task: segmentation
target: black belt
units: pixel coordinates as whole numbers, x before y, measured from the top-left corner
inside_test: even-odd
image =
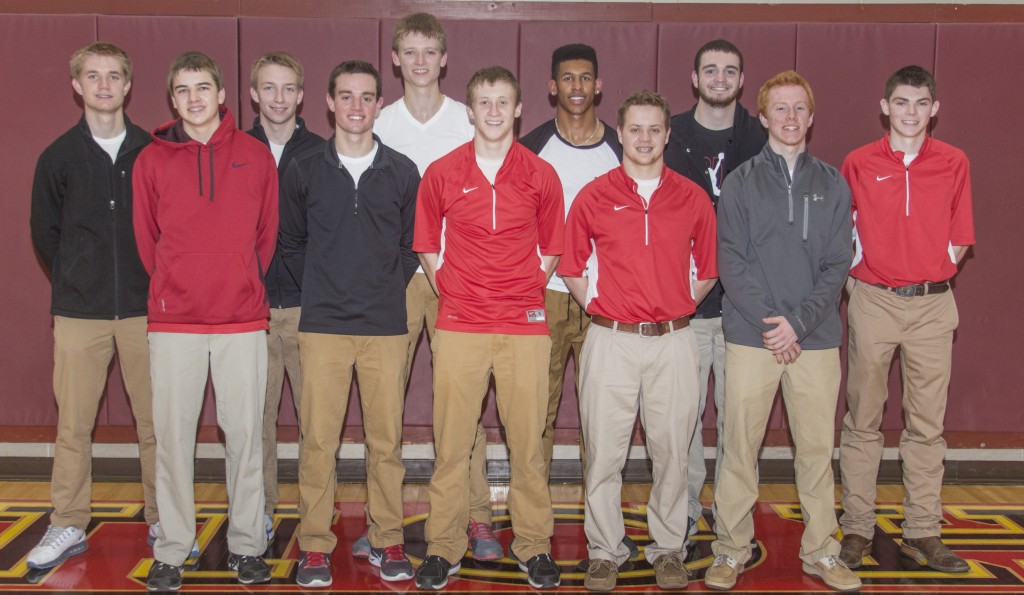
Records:
[[[914,297],[944,293],[950,289],[949,280],[939,282],[928,282],[920,284],[910,285],[899,287],[891,287],[880,284],[872,284],[875,286],[895,294],[900,297]]]
[[[689,326],[690,316],[683,316],[674,320],[662,322],[648,322],[633,324],[621,323],[605,317],[597,315],[593,315],[591,320],[593,324],[622,332],[637,334],[644,337],[658,337]]]

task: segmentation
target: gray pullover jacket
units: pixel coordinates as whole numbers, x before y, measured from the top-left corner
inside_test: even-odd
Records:
[[[786,161],[766,144],[761,153],[743,164],[726,178],[718,206],[718,259],[720,279],[725,291],[723,303],[723,327],[727,342],[753,347],[763,347],[762,333],[775,327],[763,322],[763,318],[784,315],[794,330],[803,349],[826,349],[840,346],[842,332],[838,309],[839,299],[852,262],[851,195],[848,185],[837,170],[813,157],[806,151],[800,155],[791,178]]]

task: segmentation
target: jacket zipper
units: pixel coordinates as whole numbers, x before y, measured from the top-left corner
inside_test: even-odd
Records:
[[[113,282],[114,312],[114,320],[120,319],[119,294],[119,267],[118,250],[117,215],[115,195],[116,177],[117,169],[115,164],[112,172],[111,181],[110,215],[111,215],[113,258],[114,273]],[[121,171],[122,185],[126,172],[122,169]]]
[[[803,198],[804,204],[803,221],[802,240],[806,243],[808,236],[809,212],[809,197],[807,193],[804,193]]]
[[[909,208],[911,196],[910,191],[909,166],[905,166],[905,180],[906,192],[905,215],[907,217],[909,217]]]
[[[492,230],[496,230],[496,189],[494,184],[490,184],[492,191]]]

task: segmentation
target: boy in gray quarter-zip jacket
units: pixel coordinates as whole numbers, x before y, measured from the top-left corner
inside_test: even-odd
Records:
[[[756,468],[758,453],[778,387],[782,385],[789,427],[796,447],[795,472],[805,527],[799,552],[804,573],[817,577],[836,590],[860,589],[861,581],[839,558],[840,545],[833,536],[837,529],[832,464],[834,422],[840,381],[839,346],[842,334],[837,305],[852,261],[851,191],[836,169],[812,157],[806,149],[806,135],[813,122],[814,99],[808,82],[796,72],[786,71],[768,80],[758,93],[758,117],[769,133],[768,146],[726,178],[718,208],[718,258],[721,283],[724,287],[723,326],[726,343],[726,381],[724,455],[715,493],[717,540],[711,545],[716,558],[704,577],[709,588],[732,589],[750,556],[754,532],[752,508],[758,496]]]
[[[837,305],[852,257],[851,241],[850,192],[847,184],[836,169],[804,151],[797,156],[794,171],[790,173],[785,158],[766,144],[761,153],[739,167],[725,184],[719,207],[723,214],[718,223],[722,281],[726,292],[723,302],[723,327],[728,342],[754,347],[763,347],[763,333],[775,326],[762,321],[764,317],[783,316],[793,328],[802,349],[823,349],[839,347],[842,331]]]

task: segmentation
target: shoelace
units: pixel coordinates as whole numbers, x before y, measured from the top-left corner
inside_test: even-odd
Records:
[[[166,563],[159,561],[155,561],[153,567],[152,567],[154,572],[159,572],[165,569],[169,569],[180,570],[181,567],[176,566]]]
[[[327,566],[326,558],[326,554],[321,552],[306,552],[305,557],[307,567],[323,567]]]
[[[496,538],[489,524],[474,522],[470,521],[469,535],[471,540],[474,539],[488,541],[496,541]]]
[[[70,538],[73,533],[72,527],[60,527],[51,525],[48,528],[42,540],[42,545],[49,547],[54,547],[58,546],[65,541]]]
[[[404,547],[401,543],[395,545],[384,547],[384,560],[392,562],[397,561],[405,561]]]
[[[841,560],[838,556],[831,555],[823,558],[820,561],[824,564],[829,567],[830,570],[834,570],[838,566],[848,568],[847,564]]]
[[[731,568],[736,568],[736,561],[729,556],[724,554],[722,554],[717,556],[713,564],[714,565],[718,565],[723,564],[727,565]]]
[[[238,558],[238,565],[240,568],[245,565],[255,562],[262,562],[261,558],[256,556],[240,555]]]

